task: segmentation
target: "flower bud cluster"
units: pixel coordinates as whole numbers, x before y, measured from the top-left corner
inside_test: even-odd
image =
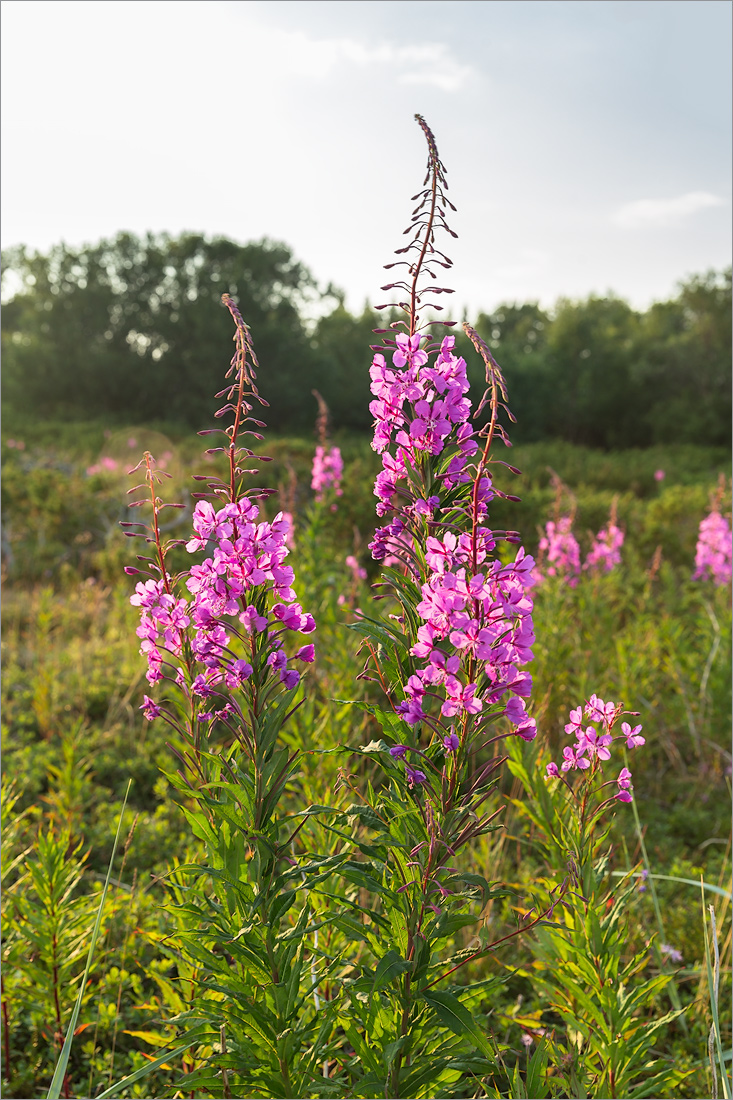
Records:
[[[272,523],[258,522],[259,508],[245,497],[216,511],[209,501],[198,501],[193,516],[194,535],[185,547],[191,554],[205,548],[210,552],[203,562],[192,566],[185,581],[191,600],[172,595],[166,578],[138,583],[130,603],[141,608],[141,622],[136,634],[142,639],[141,650],[148,660],[147,679],[152,684],[163,678],[164,652],[181,659],[186,642],[194,664],[202,669],[187,685],[180,667],[175,677],[179,685],[202,699],[214,694],[214,687],[222,683],[230,690],[240,689],[253,672],[252,662],[241,658],[232,646],[232,633],[240,638],[264,635],[267,663],[287,690],[296,687],[301,674],[290,666],[282,640],[287,630],[308,635],[316,629],[312,615],[304,613],[292,590],[293,569],[284,563],[287,553],[288,524],[280,513]],[[314,659],[314,645],[305,645],[294,656],[308,663]]]
[[[312,466],[312,475],[311,488],[316,492],[316,501],[321,502],[328,490],[334,491],[336,496],[340,496],[344,493],[340,486],[343,473],[343,462],[339,447],[334,446],[327,450],[324,446],[319,444],[316,448]]]
[[[383,467],[375,482],[378,515],[385,516],[401,500],[398,515],[377,531],[370,548],[376,561],[401,559],[420,591],[414,609],[420,622],[410,653],[421,662],[403,686],[405,698],[395,708],[410,727],[430,719],[430,700],[437,700],[441,720],[460,722],[496,703],[510,719],[519,735],[530,741],[536,734],[536,725],[524,708],[532,687],[531,675],[521,669],[533,656],[532,600],[528,592],[533,561],[520,547],[514,563],[505,565],[489,556],[495,547],[494,535],[482,522],[494,493],[491,478],[483,465],[469,465],[479,448],[475,433],[468,421],[471,413],[465,361],[454,353],[455,337],[445,336],[433,361],[418,335],[397,335],[391,369],[380,352],[375,355],[371,369],[373,401],[369,407],[376,420],[372,448],[383,455]],[[455,737],[452,724],[446,738]]]
[[[546,777],[558,777],[561,772],[595,770],[611,757],[611,748],[614,742],[625,741],[626,749],[632,749],[645,744],[645,738],[641,735],[642,725],[637,725],[632,728],[628,722],[621,722],[621,734],[614,737],[612,730],[624,712],[623,706],[604,701],[593,694],[585,704],[570,711],[570,721],[565,726],[565,733],[575,737],[575,744],[563,747],[563,760],[559,769],[555,761],[546,765]],[[615,780],[617,791],[612,799],[628,803],[632,801],[631,786],[631,772],[624,766]]]
[[[727,521],[716,509],[701,521],[696,549],[695,569],[693,579],[712,579],[717,587],[730,583],[732,572],[732,533]]]

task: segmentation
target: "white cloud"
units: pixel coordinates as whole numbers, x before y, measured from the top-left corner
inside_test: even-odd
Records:
[[[444,43],[428,43],[400,46],[388,42],[373,47],[353,38],[313,38],[300,31],[292,32],[278,31],[271,36],[277,40],[275,51],[281,60],[284,72],[293,75],[321,78],[330,76],[338,67],[345,64],[365,70],[376,68],[389,69],[399,84],[430,85],[448,92],[460,91],[474,74],[474,68],[458,61]]]
[[[613,216],[613,221],[622,228],[663,227],[674,225],[704,209],[725,205],[723,199],[709,192],[697,191],[687,193],[674,198],[662,199],[642,199],[625,204],[618,209]]]

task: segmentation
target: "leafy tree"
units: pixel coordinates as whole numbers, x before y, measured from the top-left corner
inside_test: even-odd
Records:
[[[633,445],[638,436],[637,420],[638,411],[631,385],[631,363],[638,326],[638,315],[622,299],[589,297],[586,301],[576,302],[562,300],[558,302],[548,336],[548,357],[555,382],[552,404],[554,435],[578,444],[600,447],[625,447]]]
[[[549,315],[534,304],[502,305],[490,315],[480,315],[477,326],[510,379],[512,407],[519,421],[513,435],[519,443],[554,437],[594,447],[613,448],[677,442],[730,445],[731,424],[730,350],[731,342],[731,269],[694,276],[680,284],[679,293],[673,300],[652,305],[645,313],[635,312],[622,299],[593,297],[577,302],[561,299]]]
[[[268,240],[246,244],[189,233],[179,236],[123,234],[77,250],[60,243],[45,255],[19,247],[2,256],[6,303],[3,316],[4,398],[12,408],[31,410],[43,417],[97,417],[148,422],[163,418],[197,426],[213,412],[212,394],[218,383],[212,350],[228,337],[228,319],[218,303],[223,291],[234,297],[251,327],[262,367],[258,378],[261,394],[271,405],[265,416],[272,429],[310,431],[317,411],[311,390],[318,389],[330,406],[333,427],[366,430],[371,424],[368,345],[376,340],[371,332],[391,319],[366,307],[355,317],[345,307],[342,294],[330,287],[323,292],[286,245]],[[680,285],[678,296],[640,314],[616,297],[560,300],[551,312],[534,303],[503,304],[490,314],[480,314],[475,326],[506,372],[518,425],[512,434],[518,443],[556,437],[594,447],[612,448],[674,442],[730,443],[731,270],[694,276]],[[483,367],[457,325],[457,348],[466,359],[471,386],[480,394],[484,381]]]
[[[552,404],[555,383],[547,356],[547,337],[550,325],[550,316],[535,303],[501,304],[491,315],[479,314],[476,326],[478,332],[490,346],[503,369],[511,387],[511,408],[517,419],[516,429],[512,428],[512,437],[519,442],[530,442],[553,435]]]
[[[227,317],[217,304],[223,291],[237,298],[255,333],[263,369],[260,379],[261,391],[271,405],[269,419],[272,427],[303,426],[310,417],[302,402],[303,383],[328,390],[328,380],[308,340],[302,316],[310,302],[320,297],[311,275],[285,245],[266,240],[246,245],[194,234],[137,237],[125,232],[110,240],[74,251],[62,243],[45,255],[16,248],[4,258],[4,271],[20,288],[7,305],[4,320],[5,396],[12,404],[35,407],[40,414],[121,414],[149,420],[164,417],[197,424],[207,417],[218,375],[209,350],[227,338]]]
[[[371,400],[369,368],[370,362],[369,345],[378,341],[372,330],[385,324],[381,316],[366,305],[358,318],[348,312],[341,298],[336,309],[320,320],[314,333],[313,347],[329,377],[336,382],[331,391],[322,390],[330,409],[334,426],[366,431],[373,421],[368,407]]]
[[[709,271],[681,283],[679,296],[670,302],[655,303],[641,318],[638,350],[633,369],[643,415],[646,443],[686,442],[727,445],[731,438],[731,272],[729,268],[721,272]]]

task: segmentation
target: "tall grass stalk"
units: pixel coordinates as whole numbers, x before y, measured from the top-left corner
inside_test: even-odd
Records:
[[[718,1100],[718,1085],[716,1067],[716,1057],[722,1085],[724,1100],[731,1100],[731,1082],[727,1073],[722,1044],[719,1008],[720,957],[717,934],[715,908],[712,904],[707,906],[710,919],[710,929],[709,934],[706,919],[704,889],[701,884],[703,926],[705,938],[705,956],[712,1022],[708,1038],[708,1054],[712,1079],[712,1088],[713,1100]]]
[[[47,1095],[47,1100],[59,1100],[66,1074],[85,988],[91,968],[103,914],[125,811],[132,783],[131,778],[128,783],[119,817],[118,824],[107,873],[100,900],[96,918],[91,934],[90,945],[85,969],[65,1039]]]

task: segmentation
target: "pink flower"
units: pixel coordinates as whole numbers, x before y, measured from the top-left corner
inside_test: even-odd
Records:
[[[664,469],[657,469],[654,473],[654,477],[655,481],[660,482],[664,480],[666,475]]]
[[[348,555],[345,560],[346,565],[351,569],[354,582],[358,582],[360,580],[365,580],[367,577],[367,570],[360,566],[356,558],[352,555]]]
[[[551,762],[546,765],[546,773],[547,777],[559,777],[559,772],[556,762]]]
[[[594,728],[588,727],[585,732],[578,740],[578,745],[580,750],[586,753],[591,757],[596,756],[601,760],[606,760],[610,759],[610,752],[607,746],[611,744],[613,739],[611,734],[599,735]]]
[[[534,740],[537,734],[536,720],[530,718],[527,722],[517,728],[516,735],[520,736],[524,741],[530,742]]]
[[[418,620],[409,630],[411,655],[421,662],[404,687],[405,699],[395,705],[396,712],[411,726],[423,722],[438,696],[442,718],[478,714],[487,705],[502,701],[518,735],[530,741],[536,734],[536,724],[527,714],[523,700],[531,695],[531,675],[520,670],[533,656],[532,600],[528,594],[533,560],[519,547],[515,561],[505,565],[491,556],[496,541],[483,520],[494,494],[491,478],[484,470],[479,477],[467,464],[479,448],[471,424],[465,361],[455,353],[455,336],[443,337],[438,354],[429,358],[423,337],[396,335],[391,369],[380,352],[375,355],[371,368],[372,412],[375,418],[373,449],[382,455],[382,469],[375,482],[378,515],[385,516],[394,509],[399,515],[376,532],[370,547],[374,560],[396,566],[419,587]],[[448,492],[455,515],[475,516],[468,530],[458,520],[445,521],[442,513]],[[431,480],[423,483],[420,471],[440,456]],[[479,478],[472,490],[472,476]]]
[[[441,708],[441,713],[446,716],[453,716],[463,711],[476,714],[483,709],[483,702],[474,696],[478,686],[474,683],[470,683],[463,688],[460,683],[455,677],[447,676],[445,685],[447,697]]]
[[[582,706],[570,711],[570,722],[564,726],[565,733],[575,735],[582,732],[583,724],[583,719]]]
[[[422,337],[417,333],[412,336],[401,334],[396,335],[396,350],[393,356],[394,366],[401,368],[406,366],[415,367],[423,366],[428,360],[427,354],[419,349]]]
[[[316,492],[316,500],[320,502],[324,500],[325,493],[329,490],[333,490],[337,496],[343,495],[340,486],[343,471],[343,462],[339,448],[334,446],[327,451],[322,445],[317,445],[313,461],[311,488]]]
[[[580,550],[577,541],[572,533],[572,520],[571,516],[564,516],[556,522],[548,521],[545,535],[540,541],[539,546],[540,550],[546,551],[546,559],[548,563],[547,576],[556,576],[566,578],[571,587],[575,587],[580,570]]]
[[[616,709],[614,703],[610,702],[606,703],[593,693],[585,706],[585,714],[591,721],[600,722],[609,725],[613,719]]]
[[[521,726],[528,722],[528,716],[526,712],[524,701],[521,697],[514,696],[508,700],[506,707],[506,713],[512,723],[517,726]]]
[[[144,701],[140,708],[148,721],[152,721],[159,717],[162,709],[156,704],[154,700],[146,695],[144,695]]]
[[[583,747],[579,743],[575,748],[568,746],[563,749],[564,762],[561,765],[561,771],[566,771],[577,768],[583,770],[590,767],[590,762],[583,754]]]
[[[261,632],[267,625],[267,619],[259,613],[253,605],[249,605],[239,616],[240,621],[250,633],[255,632]]]
[[[633,802],[633,798],[629,789],[631,786],[631,774],[628,768],[624,767],[617,778],[617,783],[619,788],[618,792],[615,796],[617,800],[627,803]]]
[[[425,715],[419,698],[410,698],[397,704],[396,711],[408,725],[414,725],[418,724],[424,720]]]
[[[621,728],[623,734],[626,738],[627,747],[630,749],[645,744],[645,738],[639,734],[643,726],[637,725],[632,729],[628,722],[622,722]]]
[[[726,519],[715,509],[701,521],[696,550],[695,569],[692,580],[711,578],[716,586],[721,586],[730,582],[732,573],[732,554],[733,550],[731,530]]]
[[[624,541],[624,533],[615,525],[609,522],[608,526],[599,531],[583,566],[584,570],[595,572],[599,571],[608,572],[621,562],[620,549]]]
[[[135,593],[130,598],[130,605],[146,608],[152,608],[157,606],[163,591],[163,581],[149,580],[145,582],[137,582],[135,589]]]
[[[241,687],[246,680],[252,675],[253,669],[251,664],[241,659],[237,659],[230,663],[227,667],[224,674],[224,679],[227,686],[231,691]]]
[[[284,562],[289,552],[286,543],[289,525],[281,512],[272,523],[258,522],[259,508],[248,497],[217,508],[209,501],[198,501],[192,520],[194,535],[187,544],[188,552],[208,551],[209,557],[189,570],[186,584],[192,600],[177,599],[166,590],[162,581],[138,582],[130,603],[141,608],[141,620],[137,633],[142,638],[141,652],[147,656],[149,683],[162,679],[163,650],[178,657],[182,652],[184,633],[191,624],[190,653],[205,670],[194,675],[190,690],[193,694],[206,699],[223,680],[228,691],[240,690],[253,673],[252,664],[231,654],[226,618],[237,616],[247,633],[261,633],[269,627],[266,606],[273,599],[272,613],[277,632],[273,631],[267,664],[289,691],[299,683],[301,673],[287,667],[287,656],[281,642],[285,631],[311,633],[316,629],[313,616],[303,611],[292,589],[293,569]],[[313,645],[302,646],[296,656],[309,664],[315,658]],[[179,668],[173,677],[178,681]]]

